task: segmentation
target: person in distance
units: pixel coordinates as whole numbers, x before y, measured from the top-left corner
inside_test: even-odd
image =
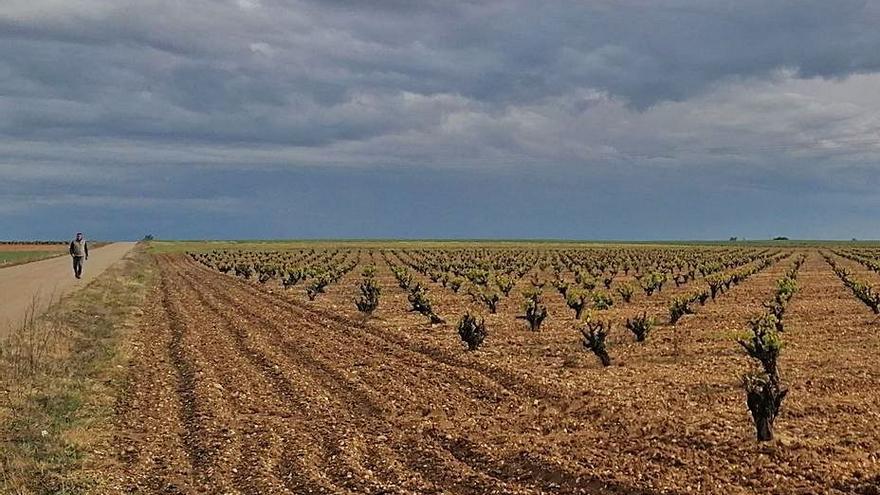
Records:
[[[82,275],[84,261],[88,259],[88,245],[84,238],[82,233],[77,233],[75,239],[69,244],[69,252],[73,260],[73,264],[74,274],[77,279],[80,279]]]

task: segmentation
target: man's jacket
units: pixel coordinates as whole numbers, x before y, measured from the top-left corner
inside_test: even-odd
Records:
[[[88,257],[88,246],[85,240],[80,241],[74,240],[70,243],[69,250],[70,254],[75,257]]]

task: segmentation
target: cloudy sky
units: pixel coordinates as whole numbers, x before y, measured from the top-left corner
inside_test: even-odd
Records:
[[[705,239],[730,237],[880,238],[880,0],[596,0],[592,1],[400,0],[1,0],[0,21],[0,238],[64,238],[81,229],[94,238],[138,238],[148,232],[164,238],[435,237],[621,239]]]

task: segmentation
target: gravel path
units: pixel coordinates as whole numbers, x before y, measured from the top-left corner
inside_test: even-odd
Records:
[[[12,328],[21,323],[35,298],[37,302],[37,312],[42,313],[47,309],[52,299],[57,299],[85,285],[129,252],[135,246],[134,242],[126,242],[112,244],[91,250],[89,260],[85,263],[83,278],[78,280],[73,276],[72,263],[69,255],[0,269],[0,334],[1,338]]]

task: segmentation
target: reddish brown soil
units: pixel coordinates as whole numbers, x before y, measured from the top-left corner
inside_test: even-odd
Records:
[[[455,332],[455,322],[472,302],[426,280],[438,313],[449,322],[431,327],[421,315],[406,312],[406,297],[383,262],[378,265],[383,299],[373,318],[364,322],[352,304],[359,275],[356,269],[312,303],[297,289],[288,290],[249,283],[204,268],[182,257],[160,257],[161,281],[135,347],[128,386],[118,412],[122,491],[140,493],[445,493],[452,494],[819,493],[876,493],[880,477],[880,359],[877,333],[880,321],[844,287],[817,252],[811,250],[799,278],[800,289],[789,306],[781,366],[783,381],[792,389],[776,425],[777,440],[757,444],[738,378],[753,366],[732,340],[746,329],[745,323],[774,292],[774,284],[793,259],[779,261],[673,326],[665,324],[667,302],[689,288],[671,285],[648,299],[643,294],[606,312],[617,323],[643,309],[664,319],[644,343],[636,343],[619,323],[609,339],[613,365],[604,369],[581,346],[574,316],[550,287],[546,291],[550,315],[541,333],[530,333],[519,319],[518,295],[528,276],[487,320],[490,335],[482,349],[465,353]]]
[[[50,252],[48,251],[66,252],[68,246],[64,244],[8,244],[0,243],[0,252],[20,252],[41,251]]]

